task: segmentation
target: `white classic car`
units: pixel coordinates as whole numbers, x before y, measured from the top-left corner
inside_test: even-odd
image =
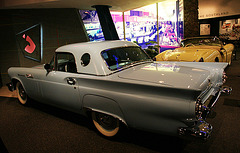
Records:
[[[230,93],[231,87],[223,87],[226,77],[224,70],[228,63],[165,62],[153,62],[144,51],[134,43],[123,41],[106,41],[102,42],[94,42],[80,43],[68,45],[58,48],[52,61],[48,64],[37,66],[30,68],[14,67],[7,70],[12,81],[8,85],[11,91],[16,89],[19,100],[21,104],[27,104],[30,99],[58,107],[90,117],[99,132],[105,136],[111,137],[116,135],[119,131],[120,123],[130,127],[153,132],[174,135],[180,134],[181,135],[188,134],[207,139],[210,135],[213,127],[205,121],[207,115],[216,102],[222,92]]]

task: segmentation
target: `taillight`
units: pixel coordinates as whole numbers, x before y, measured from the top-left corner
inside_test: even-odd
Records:
[[[228,77],[227,76],[225,72],[226,71],[223,71],[222,80],[223,83],[225,83]]]
[[[195,113],[197,118],[200,118],[202,114],[202,106],[201,99],[197,99],[195,107]]]

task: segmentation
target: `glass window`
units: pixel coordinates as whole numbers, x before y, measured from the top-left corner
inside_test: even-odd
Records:
[[[161,52],[165,50],[177,48],[183,38],[183,0],[170,0],[148,5],[143,7],[128,11],[122,12],[115,12],[111,11],[112,18],[116,28],[118,35],[121,40],[125,39],[125,40],[137,43],[141,48],[145,49],[156,45],[161,46]],[[100,41],[104,40],[104,37],[96,11],[88,10],[80,10],[81,17],[86,28],[90,41]],[[148,43],[153,42],[155,43]]]
[[[129,65],[138,62],[147,61],[151,61],[151,60],[148,56],[141,48],[137,47],[126,47],[122,48],[119,48],[111,49],[103,51],[102,52],[101,54],[103,58],[108,66],[110,70],[114,70],[119,69],[127,65]]]
[[[137,43],[139,45],[144,49],[148,47],[147,43],[150,41],[154,41],[157,42],[157,17],[156,4],[152,4],[152,5],[145,6],[140,8],[124,12],[125,26],[125,34],[126,40]]]
[[[50,62],[49,65],[50,63],[50,69],[55,70],[54,65],[54,58],[55,60],[54,56],[55,57],[54,55]]]
[[[90,54],[86,53],[82,55],[84,56],[81,57],[81,64],[83,67],[87,66],[90,62]]]
[[[161,51],[172,49],[179,47],[179,45],[181,41],[183,38],[183,0],[178,0],[180,1],[166,1],[158,3],[158,17],[159,37],[159,44],[161,47]]]
[[[57,71],[61,71],[65,72],[76,73],[77,71],[75,60],[74,56],[70,53],[57,53],[56,59],[56,63]]]

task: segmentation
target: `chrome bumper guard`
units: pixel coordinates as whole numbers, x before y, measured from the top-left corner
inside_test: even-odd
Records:
[[[209,114],[211,110],[215,105],[221,94],[226,95],[230,95],[232,91],[232,88],[228,86],[222,86],[219,91],[216,95],[211,97],[206,101],[204,105],[202,105],[202,113],[201,117],[202,119],[206,119],[207,115]]]
[[[192,127],[183,128],[179,128],[178,131],[178,132],[180,136],[185,135],[189,135],[201,138],[201,139],[206,140],[209,138],[212,132],[212,125],[201,119],[202,120],[198,120],[196,125]]]
[[[232,88],[228,86],[222,86],[221,89],[221,93],[226,95],[230,95],[232,91]]]

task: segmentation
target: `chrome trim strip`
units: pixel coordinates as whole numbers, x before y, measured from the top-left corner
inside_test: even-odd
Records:
[[[218,94],[211,106],[209,107],[210,109],[215,105],[221,94],[221,92],[218,92]]]

